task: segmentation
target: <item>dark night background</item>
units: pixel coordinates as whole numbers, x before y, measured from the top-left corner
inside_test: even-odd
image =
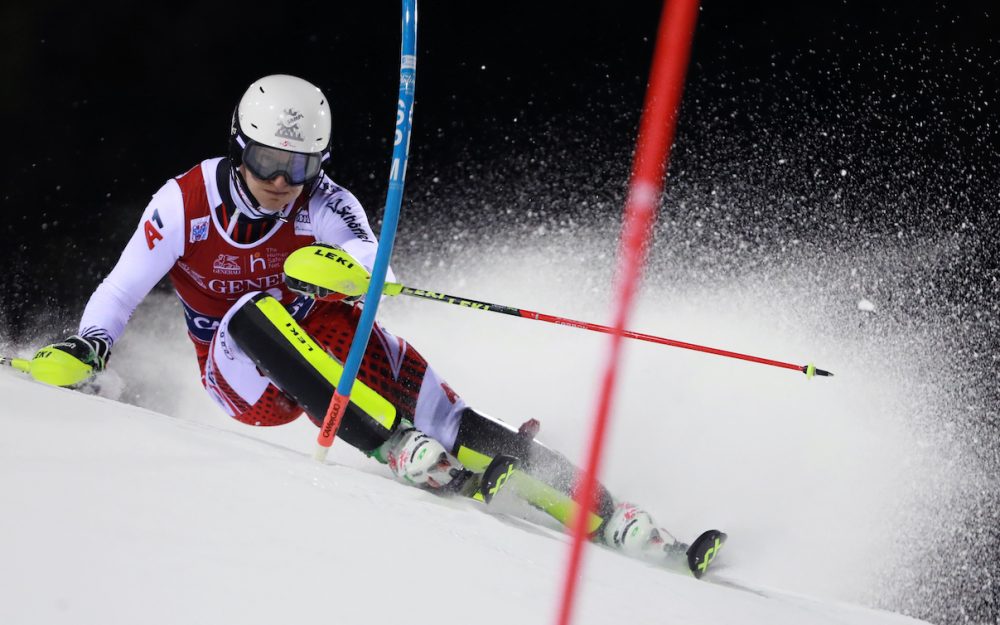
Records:
[[[993,1],[879,3],[844,1],[753,3],[728,0],[702,3],[666,200],[680,205],[657,230],[680,241],[667,261],[694,270],[752,266],[782,253],[791,238],[806,253],[822,254],[950,232],[945,258],[924,267],[914,260],[901,283],[891,283],[898,318],[949,317],[976,339],[954,358],[982,358],[968,366],[996,427],[995,341],[998,322],[998,158],[1000,39]],[[232,109],[250,81],[270,73],[293,73],[314,82],[328,94],[334,111],[333,177],[360,197],[377,229],[384,197],[397,88],[399,23],[397,3],[302,3],[268,7],[182,3],[7,3],[0,9],[3,149],[1,339],[39,344],[72,328],[89,295],[116,260],[149,197],[165,181],[205,158],[224,154]],[[552,2],[490,4],[438,0],[421,3],[415,124],[399,244],[402,261],[417,254],[412,241],[445,246],[454,232],[479,232],[500,220],[507,236],[527,236],[536,225],[617,221],[661,4],[654,1],[595,4]],[[996,593],[997,558],[987,557],[984,572],[936,570],[942,579],[916,579],[937,594],[971,597],[962,611],[917,597],[886,606],[938,622],[1000,622]],[[988,493],[979,512],[996,518],[997,495]],[[706,232],[696,218],[715,222]]]

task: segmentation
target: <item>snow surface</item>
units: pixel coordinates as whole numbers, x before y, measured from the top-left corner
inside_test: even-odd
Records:
[[[505,624],[551,622],[567,549],[565,535],[489,512],[474,502],[442,499],[388,479],[376,465],[364,470],[340,464],[321,465],[309,458],[309,431],[285,430],[304,436],[293,445],[270,442],[250,428],[237,432],[189,422],[101,398],[43,386],[8,374],[0,377],[0,393],[11,399],[0,414],[0,487],[5,494],[5,512],[0,517],[0,549],[4,556],[0,621],[9,625],[37,623],[140,623],[412,622]],[[773,591],[749,590],[701,581],[633,561],[596,547],[589,551],[576,623],[912,623],[905,617]]]
[[[154,294],[138,311],[101,382],[102,393],[141,407],[38,385],[8,370],[0,374],[0,491],[6,496],[0,522],[0,624],[46,623],[271,623],[321,619],[343,624],[382,621],[500,624],[553,622],[568,549],[568,537],[546,524],[529,523],[471,502],[444,499],[392,481],[385,469],[343,444],[335,445],[326,467],[310,459],[316,430],[304,419],[280,428],[251,428],[224,417],[201,390],[179,307],[173,298]],[[705,292],[670,302],[647,296],[632,328],[779,358],[809,358],[839,377],[808,382],[803,375],[638,343],[630,344],[602,476],[616,496],[639,502],[683,540],[711,526],[727,530],[731,538],[710,581],[699,581],[594,547],[587,550],[575,623],[914,623],[910,618],[847,604],[878,605],[886,583],[907,570],[906,552],[886,547],[919,530],[925,493],[944,493],[959,465],[936,462],[948,448],[907,426],[905,379],[847,337],[834,349],[799,318],[781,317],[784,302],[752,301],[736,311]],[[540,439],[576,458],[583,448],[605,336],[413,300],[387,301],[383,318],[390,328],[411,340],[474,406],[511,422],[534,416],[543,421]],[[425,271],[406,283],[586,320],[602,320],[605,312],[578,292],[571,264],[535,283],[516,272],[482,281],[471,263],[465,273]],[[739,296],[736,287],[725,291],[728,303]]]

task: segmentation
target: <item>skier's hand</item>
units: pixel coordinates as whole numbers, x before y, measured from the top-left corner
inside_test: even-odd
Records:
[[[103,371],[110,355],[110,344],[108,340],[97,336],[86,336],[73,335],[61,342],[46,346],[37,351],[31,362],[30,373],[36,380],[47,384],[66,387],[76,385],[87,380],[97,372]]]
[[[352,304],[361,299],[367,291],[370,275],[367,269],[349,254],[338,246],[322,243],[317,243],[298,249],[289,256],[284,263],[285,282],[290,290],[322,301],[340,301]]]

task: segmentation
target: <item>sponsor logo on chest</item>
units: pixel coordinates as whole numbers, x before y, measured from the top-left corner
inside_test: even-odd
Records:
[[[279,287],[283,284],[283,272],[276,273],[253,278],[233,279],[213,279],[208,281],[208,287],[210,291],[224,295],[240,295],[254,291],[261,291]]]
[[[207,288],[205,278],[184,261],[178,260],[177,264],[198,286],[204,289]]]
[[[249,257],[249,265],[250,273],[253,274],[275,269],[281,269],[288,254],[272,247],[268,247],[263,250],[252,251]]]
[[[223,253],[218,255],[213,264],[213,271],[217,277],[199,284],[205,289],[223,295],[239,295],[254,291],[261,291],[280,287],[283,283],[283,264],[289,253],[274,247],[268,247],[251,251],[245,257]]]
[[[313,235],[313,230],[308,209],[302,209],[296,215],[294,223],[294,231],[296,235]]]
[[[205,216],[190,220],[190,233],[189,242],[194,243],[199,241],[203,241],[208,239],[210,216]]]
[[[230,275],[236,275],[240,273],[241,269],[238,256],[223,253],[218,255],[213,264],[213,272],[217,274]]]

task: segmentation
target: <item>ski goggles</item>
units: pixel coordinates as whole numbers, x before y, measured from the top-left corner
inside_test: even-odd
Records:
[[[319,175],[323,158],[321,153],[296,153],[255,143],[250,141],[243,152],[242,161],[257,179],[270,180],[282,175],[288,180],[289,184],[295,186],[304,184],[314,179]]]

